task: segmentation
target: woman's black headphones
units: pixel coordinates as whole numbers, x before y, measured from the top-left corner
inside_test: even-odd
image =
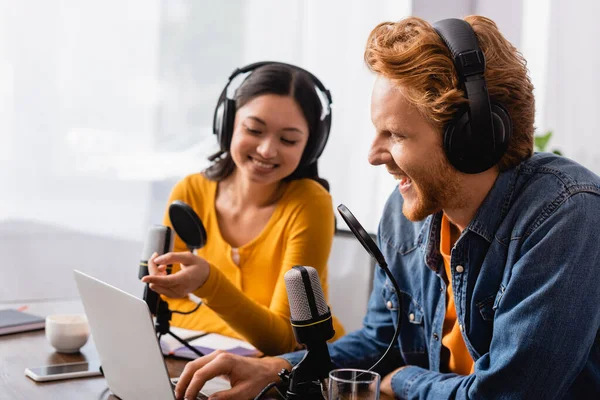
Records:
[[[444,129],[443,145],[449,162],[457,169],[462,172],[471,174],[483,172],[498,163],[506,151],[512,132],[512,125],[510,117],[505,108],[499,104],[491,103],[489,98],[484,74],[485,68],[485,58],[471,25],[466,21],[459,19],[445,19],[434,24],[434,28],[451,52],[458,77],[468,99],[468,103],[465,107],[460,109]]]
[[[316,136],[314,143],[311,147],[306,149],[300,162],[300,166],[306,166],[315,162],[319,157],[323,151],[327,142],[331,125],[332,112],[331,111],[332,98],[329,90],[311,73],[297,66],[279,62],[265,61],[251,64],[237,69],[229,76],[228,81],[220,96],[215,110],[213,122],[213,132],[217,137],[221,152],[228,152],[230,147],[236,110],[236,104],[234,100],[227,97],[227,93],[229,86],[234,78],[240,74],[250,72],[260,67],[267,65],[280,65],[289,67],[307,74],[326,99],[326,103],[322,100],[324,112],[316,127],[315,132],[311,132]]]

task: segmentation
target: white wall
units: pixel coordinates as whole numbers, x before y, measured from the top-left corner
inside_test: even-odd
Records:
[[[598,96],[600,89],[600,54],[598,40],[600,29],[597,18],[600,13],[600,3],[592,0],[569,2],[553,0],[550,8],[547,63],[547,74],[543,83],[546,87],[544,102],[541,106],[545,111],[542,119],[538,122],[541,130],[552,130],[556,133],[551,146],[558,148],[567,156],[583,164],[600,175],[600,112],[600,100]]]

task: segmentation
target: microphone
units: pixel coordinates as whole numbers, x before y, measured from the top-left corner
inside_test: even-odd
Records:
[[[163,335],[169,334],[198,356],[203,356],[204,354],[171,331],[169,322],[173,313],[186,314],[196,311],[201,304],[201,300],[195,296],[192,296],[197,300],[191,299],[198,305],[192,310],[187,312],[175,311],[170,310],[166,301],[162,300],[159,294],[150,289],[149,284],[145,284],[143,298],[148,306],[151,313],[156,317],[155,326],[159,342]],[[159,225],[153,225],[149,229],[146,241],[142,252],[138,276],[139,279],[149,275],[148,262],[152,255],[155,251],[159,256],[173,251],[174,245],[174,236],[170,227]],[[171,272],[171,265],[167,265],[167,275]]]
[[[333,367],[327,345],[327,341],[335,335],[330,309],[325,300],[318,273],[314,268],[307,266],[295,266],[284,275],[284,277],[290,308],[291,322],[296,340],[306,346],[307,351],[304,357],[291,371],[286,399],[323,399],[320,382],[326,378]]]
[[[149,275],[148,262],[154,252],[160,255],[173,251],[173,235],[170,227],[159,225],[152,225],[149,229],[142,253],[139,267],[138,278],[141,279],[145,276]],[[146,284],[144,289],[143,298],[153,315],[157,314],[160,297],[158,294],[149,288],[149,284]],[[171,272],[168,266],[167,269],[167,273]]]

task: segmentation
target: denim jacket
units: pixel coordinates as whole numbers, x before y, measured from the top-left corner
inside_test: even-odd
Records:
[[[458,322],[468,350],[474,361],[474,373],[467,376],[450,373],[441,365],[442,331],[446,308],[446,288],[443,261],[439,251],[440,212],[414,224],[402,215],[402,197],[396,189],[389,198],[379,225],[378,244],[400,288],[398,294],[380,267],[375,270],[374,282],[362,328],[329,345],[331,357],[336,367],[368,368],[382,355],[392,338],[397,320],[397,309],[401,307],[401,331],[395,349],[377,371],[384,376],[402,366],[406,366],[392,376],[392,387],[398,399],[515,399],[600,398],[600,178],[567,158],[541,153],[500,174],[475,216],[453,247],[451,255],[451,278]],[[302,358],[302,351],[281,356],[294,364]]]

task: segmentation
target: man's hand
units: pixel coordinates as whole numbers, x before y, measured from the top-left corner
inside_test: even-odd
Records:
[[[380,385],[380,393],[383,395],[389,396],[389,398],[395,398],[394,391],[393,393],[391,382],[394,375],[401,370],[407,366],[403,366],[399,368],[390,373],[383,378]]]
[[[207,381],[215,377],[224,375],[228,377],[233,388],[216,393],[209,398],[217,398],[221,400],[254,398],[267,384],[279,381],[278,372],[285,368],[291,370],[291,365],[286,360],[276,357],[258,358],[244,357],[220,351],[216,351],[208,355],[197,359],[188,363],[180,377],[176,386],[175,392],[177,400],[186,399],[194,399]]]
[[[183,252],[175,253],[172,252],[159,256],[155,252],[148,262],[148,267],[150,274],[142,278],[142,282],[151,284],[149,288],[160,294],[173,298],[181,298],[186,296],[202,286],[208,278],[210,271],[210,266],[207,261],[189,252]],[[173,264],[178,262],[181,266],[181,270],[173,274],[167,275],[166,270],[167,265]]]

